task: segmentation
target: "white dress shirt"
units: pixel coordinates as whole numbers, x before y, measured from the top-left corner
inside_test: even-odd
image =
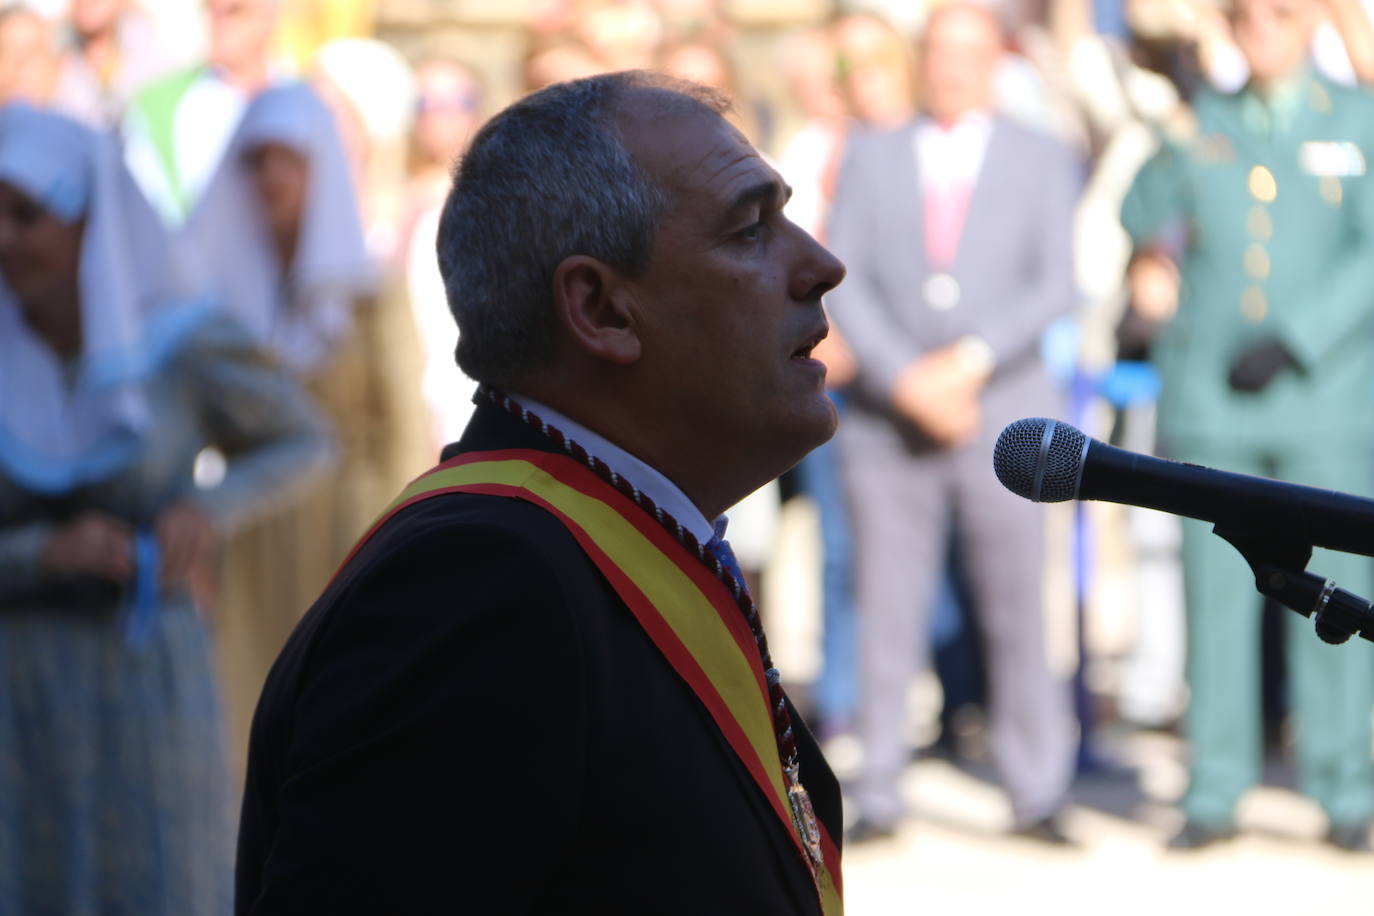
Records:
[[[562,432],[566,437],[584,448],[589,454],[602,460],[614,471],[628,480],[666,513],[671,515],[703,545],[715,535],[723,538],[728,519],[723,514],[712,523],[669,478],[648,464],[586,427],[550,407],[524,395],[513,394],[511,399]]]
[[[992,118],[988,112],[976,111],[965,115],[955,124],[946,130],[932,119],[922,116],[917,125],[914,140],[914,150],[918,175],[923,187],[944,188],[960,184],[971,188],[976,184],[992,129]]]

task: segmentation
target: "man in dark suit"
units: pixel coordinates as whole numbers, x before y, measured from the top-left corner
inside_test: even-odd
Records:
[[[839,437],[853,517],[862,701],[857,724],[865,759],[855,798],[861,814],[853,838],[890,835],[903,812],[897,782],[910,754],[904,735],[907,687],[928,654],[930,613],[953,529],[984,643],[990,687],[990,726],[994,753],[1011,799],[1016,830],[1043,840],[1065,841],[1053,818],[1064,802],[1072,771],[1074,743],[1069,692],[1051,675],[1045,655],[1041,601],[1043,510],[1004,491],[990,473],[993,442],[1005,423],[1028,414],[1055,414],[1059,400],[1038,352],[1041,334],[1074,303],[1070,235],[1078,181],[1073,157],[1058,144],[992,113],[993,79],[1003,51],[999,24],[987,8],[959,2],[939,7],[928,22],[920,53],[925,114],[904,128],[853,134],[839,175],[828,241],[849,266],[849,281],[830,301],[837,326],[853,349],[858,369],[851,404]]]
[[[349,560],[294,634],[270,675],[253,726],[236,885],[238,913],[356,912],[838,914],[839,789],[814,741],[781,693],[749,595],[731,572],[722,512],[833,434],[835,419],[812,348],[827,330],[820,297],[843,278],[843,265],[781,214],[787,186],[722,116],[728,103],[708,89],[632,72],[553,86],[512,105],[481,130],[459,168],[440,227],[440,264],[460,331],[459,364],[482,384],[473,421],[442,467],[413,487]]]

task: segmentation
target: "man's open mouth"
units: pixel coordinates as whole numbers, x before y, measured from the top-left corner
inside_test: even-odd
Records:
[[[813,351],[818,344],[828,335],[828,328],[821,328],[800,347],[791,354],[791,358],[796,359],[810,359]]]

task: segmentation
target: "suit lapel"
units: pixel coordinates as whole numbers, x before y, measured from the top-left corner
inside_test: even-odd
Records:
[[[916,143],[916,122],[914,121],[897,133],[898,142],[893,150],[893,167],[889,172],[898,186],[879,192],[895,207],[893,224],[900,229],[892,240],[905,249],[894,262],[898,264],[925,264],[924,200]],[[873,178],[880,183],[885,179],[879,174]]]

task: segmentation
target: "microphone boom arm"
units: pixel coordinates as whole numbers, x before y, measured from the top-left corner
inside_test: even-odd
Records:
[[[1374,610],[1369,601],[1336,587],[1334,582],[1305,571],[1315,546],[1374,558],[1374,499],[1166,460],[1131,452],[1095,440],[1069,425],[1048,418],[1025,418],[1009,424],[999,435],[993,455],[993,469],[999,481],[1012,493],[1035,502],[1099,500],[1144,507],[1212,523],[1214,532],[1237,548],[1251,567],[1258,591],[1304,616],[1313,618],[1319,638],[1338,645],[1357,633],[1374,643]]]
[[[1313,618],[1318,637],[1329,644],[1340,644],[1357,634],[1369,641],[1374,641],[1374,609],[1368,601],[1336,586],[1334,582],[1304,570],[1312,555],[1312,547],[1299,542],[1268,539],[1216,526],[1213,532],[1235,546],[1254,572],[1257,590],[1305,617]]]

